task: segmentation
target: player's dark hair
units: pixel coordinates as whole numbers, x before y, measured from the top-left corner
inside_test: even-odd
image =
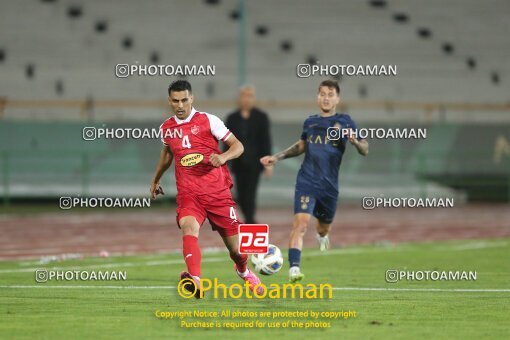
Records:
[[[188,81],[184,80],[176,80],[171,83],[168,88],[168,95],[172,95],[171,94],[172,91],[177,92],[184,91],[188,90],[190,94],[192,93],[192,89],[191,85]]]
[[[340,88],[338,82],[334,80],[325,80],[320,83],[319,88],[324,86],[330,88],[335,88],[337,95],[341,94],[340,93]]]

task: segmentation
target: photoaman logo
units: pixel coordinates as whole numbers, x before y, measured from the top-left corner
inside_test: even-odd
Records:
[[[239,240],[239,252],[242,254],[267,254],[269,245],[269,225],[265,224],[241,224],[238,226]]]
[[[261,283],[255,286],[253,290],[250,290],[250,285],[247,281],[243,285],[239,284],[232,284],[228,285],[220,283],[217,278],[212,279],[201,279],[199,288],[191,279],[186,278],[179,281],[177,288],[178,294],[182,297],[188,299],[194,297],[199,290],[200,298],[204,298],[205,292],[211,292],[214,299],[221,298],[229,298],[236,299],[243,298],[254,299],[252,298],[261,299],[267,298],[272,299],[285,299],[289,298],[294,299],[333,299],[333,288],[331,284],[320,284],[318,285],[310,283],[305,285],[297,283],[279,284],[274,283],[267,286]],[[259,287],[262,288],[261,293],[257,293]]]

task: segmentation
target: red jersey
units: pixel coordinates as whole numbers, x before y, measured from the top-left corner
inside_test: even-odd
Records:
[[[217,168],[210,164],[209,158],[212,153],[221,154],[218,140],[226,141],[232,134],[218,117],[204,112],[198,112],[193,107],[190,115],[183,121],[174,115],[161,124],[162,136],[162,142],[169,147],[174,157],[177,188],[179,194],[191,193],[198,194],[209,194],[223,191],[232,187],[233,183],[226,164]]]

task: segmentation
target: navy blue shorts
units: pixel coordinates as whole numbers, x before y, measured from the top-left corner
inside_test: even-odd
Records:
[[[321,222],[327,224],[332,223],[335,215],[337,204],[338,196],[323,194],[319,195],[315,192],[296,188],[294,202],[294,213],[305,213],[310,214],[317,218]]]

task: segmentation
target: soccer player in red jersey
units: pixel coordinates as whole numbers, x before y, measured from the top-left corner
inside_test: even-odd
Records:
[[[201,298],[200,287],[201,252],[198,241],[200,227],[207,217],[214,231],[218,231],[230,253],[237,274],[250,284],[251,291],[261,281],[247,266],[247,255],[238,253],[238,222],[236,212],[236,206],[229,189],[234,185],[225,162],[240,156],[244,150],[242,143],[229,131],[218,117],[204,112],[197,111],[192,107],[193,99],[191,84],[184,80],[178,80],[171,83],[168,89],[168,100],[174,114],[161,125],[163,147],[150,189],[152,198],[164,193],[159,183],[163,174],[175,158],[175,173],[177,188],[177,223],[183,234],[183,255],[188,270],[181,273],[180,279],[191,279],[196,287],[183,286],[189,290],[196,292],[194,297]],[[221,154],[218,144],[220,139],[228,146],[228,150]],[[259,285],[257,293],[262,293],[262,289]]]

